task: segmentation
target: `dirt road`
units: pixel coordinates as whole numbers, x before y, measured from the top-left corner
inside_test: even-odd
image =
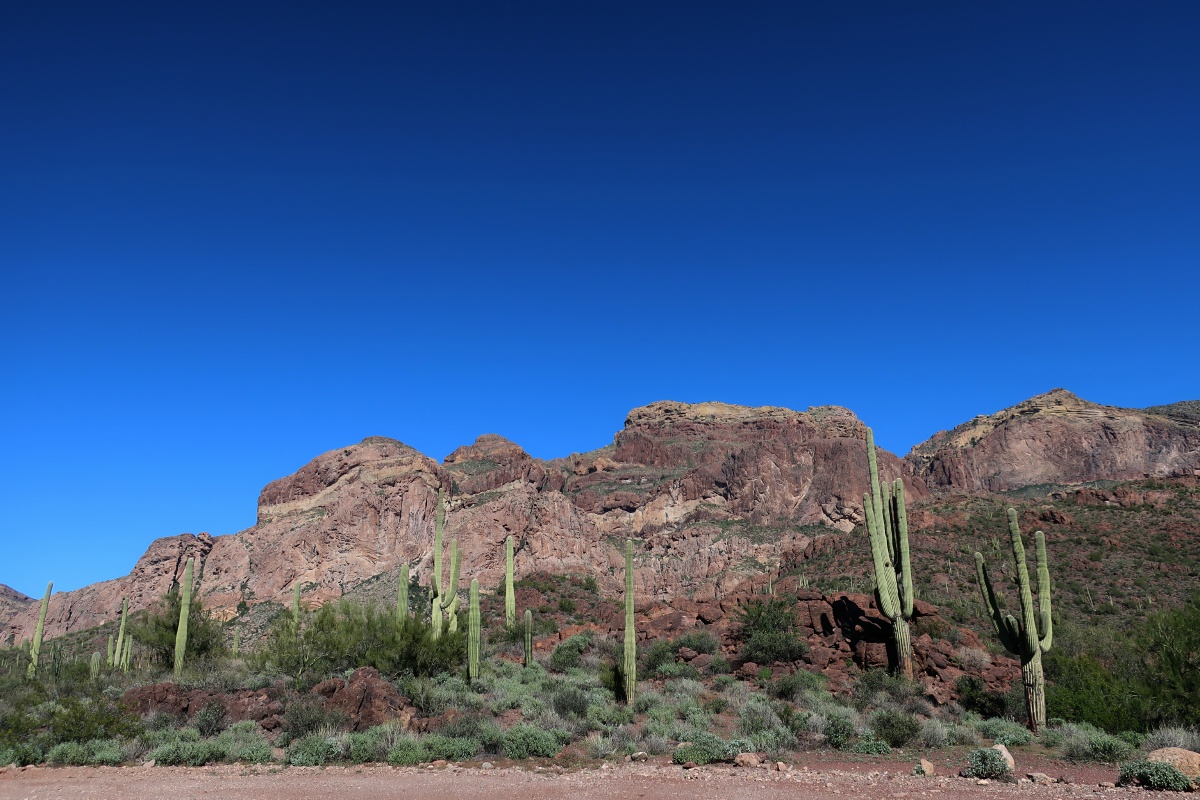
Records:
[[[191,800],[198,797],[219,800],[397,800],[685,800],[845,800],[850,797],[871,800],[950,800],[1000,798],[1051,800],[1125,795],[1138,790],[1099,788],[1096,783],[1048,784],[978,784],[973,780],[954,777],[915,778],[895,771],[794,768],[787,772],[715,766],[687,770],[664,764],[623,763],[610,768],[566,771],[513,768],[482,769],[477,766],[434,769],[418,767],[396,768],[382,766],[305,768],[301,767],[231,766],[196,768],[127,767],[105,768],[39,768],[9,769],[0,774],[0,800],[49,800],[81,798],[92,800]]]

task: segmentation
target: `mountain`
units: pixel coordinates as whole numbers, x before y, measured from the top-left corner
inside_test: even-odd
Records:
[[[179,580],[188,557],[197,559],[197,596],[221,619],[231,619],[266,603],[287,604],[297,581],[309,607],[370,585],[380,598],[392,594],[400,566],[407,563],[424,584],[430,578],[437,488],[448,489],[447,540],[457,539],[463,553],[462,574],[489,589],[502,582],[505,537],[514,536],[516,576],[546,573],[592,577],[604,597],[618,597],[623,587],[623,539],[637,539],[635,587],[640,603],[684,605],[726,599],[783,570],[828,580],[868,564],[856,551],[868,474],[864,424],[848,409],[824,405],[800,412],[783,408],[661,402],[632,410],[609,446],[555,460],[537,460],[503,437],[489,433],[449,454],[441,464],[399,441],[378,436],[319,456],[293,473],[262,488],[255,526],[234,535],[184,534],[155,540],[129,575],[52,596],[46,635],[55,636],[115,620],[125,596],[134,610],[152,606]],[[1011,497],[988,500],[997,507],[983,517],[969,505],[946,505],[946,495],[978,496],[1021,489],[1039,499],[1064,486],[1104,481],[1200,474],[1200,421],[1190,415],[1196,404],[1184,403],[1142,411],[1095,405],[1058,389],[992,415],[977,417],[916,447],[904,460],[878,449],[882,477],[904,480],[914,523],[914,545],[942,563],[960,548],[968,552],[1003,528],[1002,507]],[[1064,501],[1081,520],[1094,507],[1141,507],[1163,492],[1152,487],[1111,492],[1093,486]],[[36,625],[37,601],[0,594],[0,641],[26,639]],[[1092,542],[1113,527],[1103,518],[1089,519],[1062,543]],[[1196,534],[1188,525],[1164,528],[1163,553],[1175,552]],[[946,597],[958,603],[970,580]],[[951,538],[929,537],[931,530],[945,530]]]
[[[868,487],[865,427],[848,409],[821,406],[804,413],[781,408],[663,402],[633,410],[609,447],[552,461],[536,460],[502,436],[486,435],[455,451],[440,464],[396,440],[379,437],[321,455],[291,475],[268,484],[260,493],[256,526],[230,536],[186,535],[156,540],[129,576],[53,596],[47,618],[48,636],[87,628],[115,618],[126,595],[133,610],[151,606],[178,580],[188,557],[197,558],[197,595],[208,608],[226,620],[247,607],[269,601],[288,603],[293,585],[300,581],[308,606],[336,598],[355,585],[408,564],[424,583],[431,573],[434,514],[438,487],[451,488],[446,525],[447,542],[456,537],[463,552],[463,574],[478,578],[486,588],[502,581],[504,539],[511,534],[516,540],[515,570],[519,576],[541,571],[590,575],[612,596],[621,591],[622,541],[629,536],[640,540],[635,588],[641,600],[720,596],[755,576],[778,567],[787,552],[802,550],[829,527],[850,531],[861,519],[861,497]],[[903,476],[914,500],[928,495],[923,485],[908,476],[902,460],[880,449],[880,469],[888,480]],[[16,613],[0,636],[21,639],[37,623],[31,610]]]
[[[1032,486],[1059,486],[1101,481],[1115,481],[1200,474],[1200,417],[1194,416],[1195,402],[1144,410],[1116,408],[1088,402],[1063,389],[1056,389],[990,415],[981,415],[946,432],[939,433],[914,448],[906,458],[913,471],[934,494],[981,494],[1005,492]]]

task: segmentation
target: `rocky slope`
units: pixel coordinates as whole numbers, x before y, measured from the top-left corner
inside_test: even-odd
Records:
[[[848,410],[824,406],[805,413],[782,409],[665,402],[634,410],[610,447],[552,462],[536,460],[502,437],[489,435],[455,451],[441,465],[398,441],[376,437],[320,456],[292,475],[270,483],[260,493],[257,525],[231,536],[185,535],[156,541],[129,576],[53,596],[46,622],[51,636],[113,620],[125,595],[134,609],[150,607],[180,577],[187,557],[198,558],[198,597],[219,616],[229,619],[245,606],[267,601],[286,602],[295,581],[302,584],[305,604],[313,605],[338,596],[359,582],[409,564],[424,583],[431,572],[434,511],[438,486],[452,489],[446,537],[458,539],[463,552],[463,575],[496,587],[503,575],[503,542],[510,533],[517,539],[517,575],[538,571],[592,574],[606,592],[620,591],[621,540],[638,538],[636,589],[642,601],[688,596],[718,597],[751,577],[778,566],[787,551],[801,549],[830,526],[849,531],[861,518],[861,496],[868,486],[864,425]],[[3,637],[18,640],[33,628],[33,611],[16,613]],[[906,473],[902,461],[880,450],[881,469],[890,480]],[[906,477],[913,498],[928,494],[921,483]]]
[[[1083,400],[1064,389],[1056,389],[994,414],[979,416],[949,431],[940,433],[914,448],[906,458],[913,470],[934,493],[988,494],[1041,485],[1068,485],[1103,480],[1115,481],[1200,474],[1200,420],[1188,413],[1190,402],[1157,408],[1155,412],[1104,406]]]

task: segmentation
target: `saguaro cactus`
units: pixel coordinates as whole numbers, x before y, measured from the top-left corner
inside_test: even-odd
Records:
[[[505,611],[506,625],[510,628],[515,625],[516,617],[516,609],[514,579],[514,545],[513,538],[510,534],[506,539],[506,565],[505,588]]]
[[[106,663],[109,668],[115,667],[115,662],[114,637],[110,634],[108,638],[107,653],[107,658]]]
[[[911,574],[907,518],[903,482],[899,478],[892,484],[880,483],[873,431],[867,427],[867,445],[871,492],[864,496],[864,509],[866,514],[875,575],[877,605],[882,614],[892,621],[896,655],[896,671],[908,680],[913,679],[911,634],[909,624],[913,614],[914,591]]]
[[[300,602],[301,592],[300,580],[296,580],[293,586],[292,611],[292,620],[293,632],[298,634],[300,626],[301,616],[301,606]]]
[[[124,672],[128,672],[131,666],[132,660],[132,637],[126,639],[124,652],[121,658],[122,669]]]
[[[181,678],[184,664],[188,632],[188,621],[191,603],[194,563],[194,558],[189,558],[186,564],[181,589],[180,615],[177,631],[174,662],[174,674],[176,681]]]
[[[632,540],[627,539],[625,557],[625,627],[624,634],[623,667],[625,698],[626,702],[632,704],[634,700],[637,680],[636,671],[636,635],[634,615],[634,583],[633,560],[633,544]]]
[[[240,629],[235,628],[233,633],[232,650],[232,654],[233,658],[238,658],[239,648]]]
[[[397,617],[402,623],[408,616],[409,564],[401,565],[398,581],[397,596]]]
[[[92,653],[90,664],[89,673],[92,680],[96,680],[100,673],[102,661],[101,652],[97,651]]]
[[[49,582],[41,604],[38,620],[30,650],[30,661],[27,672],[29,678],[33,678],[37,672],[46,616],[53,585],[53,582]]]
[[[477,680],[479,673],[480,648],[481,642],[481,622],[479,592],[479,583],[477,579],[473,579],[470,584],[469,595],[468,640],[468,676],[471,681]]]
[[[1016,581],[1020,594],[1021,616],[1020,620],[1002,611],[989,577],[983,555],[979,551],[975,553],[978,584],[994,630],[1007,650],[1020,658],[1030,727],[1035,734],[1039,734],[1044,726],[1046,717],[1044,678],[1041,655],[1051,649],[1053,636],[1050,580],[1044,534],[1040,530],[1035,533],[1035,543],[1038,582],[1036,614],[1023,541],[1019,528],[1016,509],[1008,508],[1007,513],[1011,543],[1016,569]]]
[[[524,616],[524,624],[525,628],[524,635],[524,666],[527,668],[533,665],[532,610],[526,609]]]
[[[435,639],[442,633],[443,611],[449,614],[448,630],[452,632],[457,629],[458,583],[461,561],[461,555],[456,540],[451,540],[450,551],[450,574],[448,587],[442,587],[442,546],[444,531],[444,510],[442,489],[439,489],[435,519],[434,560],[434,571],[431,589],[431,617],[432,633]]]
[[[128,600],[126,596],[123,600],[122,611],[115,652],[118,659],[123,650],[125,639],[125,633],[128,610]],[[110,656],[110,666],[112,666],[112,659]]]

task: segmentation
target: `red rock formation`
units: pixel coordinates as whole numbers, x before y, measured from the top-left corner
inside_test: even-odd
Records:
[[[940,433],[913,449],[907,458],[915,473],[936,493],[994,493],[1040,484],[1074,484],[1100,480],[1120,480],[1200,474],[1200,420],[1180,414],[1166,415],[1099,405],[1085,401],[1060,388],[991,415],[982,415],[947,432]]]

